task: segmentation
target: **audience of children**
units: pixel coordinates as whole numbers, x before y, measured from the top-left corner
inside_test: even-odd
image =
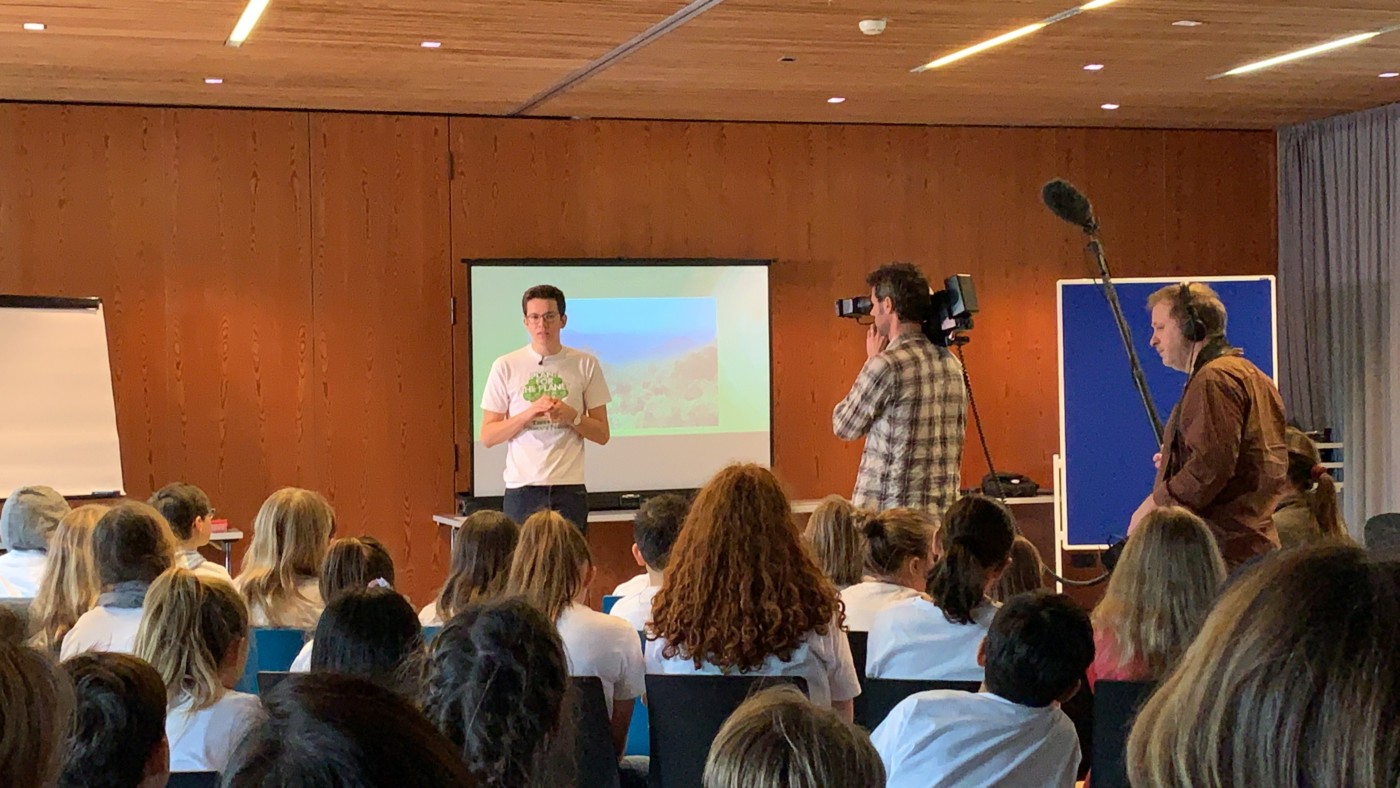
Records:
[[[841,616],[839,592],[805,548],[792,515],[790,502],[772,471],[746,463],[723,468],[696,496],[672,553],[663,586],[655,596],[646,652],[648,672],[663,674],[728,674],[800,676],[806,680],[811,699],[819,705],[834,707],[845,720],[851,720],[859,683]]]
[[[479,510],[466,517],[455,533],[449,575],[434,601],[425,606],[419,613],[419,620],[425,626],[439,626],[478,599],[489,599],[500,595],[504,590],[510,564],[519,536],[519,526],[501,511]]]
[[[1400,699],[1400,563],[1372,561],[1358,548],[1341,544],[1278,552],[1254,567],[1226,589],[1180,661],[1140,711],[1128,742],[1127,765],[1133,785],[1169,788],[1197,786],[1400,786],[1400,738],[1394,734]]]
[[[152,495],[148,503],[162,514],[169,524],[176,540],[176,563],[200,574],[231,581],[231,576],[223,565],[207,560],[198,549],[210,543],[214,510],[205,492],[194,485],[176,482],[165,486]]]
[[[144,503],[127,501],[107,511],[93,527],[92,550],[101,589],[94,606],[82,614],[63,638],[60,653],[64,659],[84,651],[108,651],[133,653],[150,584],[172,565],[174,560],[174,541],[169,526],[159,512]]]
[[[334,513],[330,505],[319,493],[297,488],[283,488],[272,494],[264,503],[254,519],[252,541],[235,585],[248,601],[252,625],[256,627],[283,627],[307,630],[313,629],[324,605],[319,589],[319,572],[334,526]]]
[[[57,653],[64,637],[80,616],[93,607],[100,592],[100,584],[92,550],[92,533],[97,522],[110,508],[106,506],[90,504],[72,509],[59,523],[51,538],[45,570],[38,592],[29,610],[30,627],[33,633],[29,643],[40,650]]]
[[[861,582],[864,577],[864,549],[861,533],[865,513],[857,509],[845,498],[833,495],[822,500],[808,518],[803,537],[818,565],[830,580],[841,590]]]
[[[544,510],[531,515],[521,527],[521,534],[509,572],[507,593],[524,597],[555,623],[564,646],[571,676],[596,676],[601,680],[611,719],[612,737],[619,756],[623,753],[635,699],[643,695],[645,666],[637,632],[624,620],[595,611],[586,604],[595,569],[587,543],[580,530],[557,512]]]
[[[286,678],[263,697],[266,714],[237,748],[222,779],[223,788],[344,788],[435,788],[476,785],[458,751],[408,699],[369,680],[332,673],[309,673]]]
[[[1323,541],[1348,541],[1350,537],[1341,515],[1336,482],[1327,468],[1323,466],[1319,450],[1308,435],[1296,427],[1289,427],[1285,434],[1288,456],[1287,478],[1290,492],[1277,506],[1273,519],[1282,546],[1286,548]]]
[[[943,528],[939,532],[940,554],[930,571],[926,588],[929,598],[915,597],[886,606],[876,613],[870,629],[866,676],[874,678],[981,681],[984,672],[977,658],[978,651],[997,609],[988,595],[1008,566],[1017,527],[1007,505],[983,495],[970,495],[955,502],[945,515]]]
[[[1149,513],[1129,537],[1102,599],[1093,612],[1096,652],[1089,676],[1091,683],[1099,680],[1154,681],[1166,675],[1195,637],[1215,601],[1227,571],[1216,541],[1203,519],[1180,507],[1165,507]]]
[[[689,507],[689,502],[683,497],[673,494],[662,494],[646,500],[636,514],[633,526],[634,541],[632,555],[637,564],[645,569],[648,579],[647,585],[638,591],[624,596],[617,600],[611,610],[611,614],[627,620],[636,631],[643,631],[650,620],[653,599],[661,586],[670,555]]]
[[[428,718],[457,746],[477,785],[504,788],[545,784],[539,778],[545,755],[561,728],[564,699],[569,686],[568,667],[563,644],[554,625],[542,612],[519,597],[472,601],[455,615],[433,641],[422,681],[421,705]]]
[[[63,759],[67,757],[66,737],[73,712],[74,700],[71,682],[45,654],[16,642],[0,640],[0,786],[50,786],[56,784]]]
[[[317,588],[320,599],[331,602],[342,593],[367,589],[372,585],[392,588],[396,578],[392,558],[381,542],[371,536],[338,538],[332,541],[327,549],[321,566]],[[290,667],[291,672],[306,672],[311,669],[315,638],[311,637],[303,646]]]
[[[986,668],[981,692],[939,690],[917,693],[899,703],[871,736],[884,764],[890,788],[954,786],[1055,786],[1074,787],[1081,751],[1074,724],[1058,706],[1079,691],[1081,678],[1094,657],[1093,631],[1088,617],[1074,601],[1063,595],[1036,592],[1015,596],[998,609],[984,640],[978,647],[977,662]]]
[[[995,602],[1003,602],[1018,594],[1042,589],[1044,585],[1044,566],[1041,554],[1032,542],[1024,536],[1017,535],[1012,545],[1010,566],[1002,574],[990,595]]]
[[[863,557],[866,579],[841,591],[846,627],[849,631],[866,632],[870,630],[876,613],[891,604],[920,596],[925,587],[928,573],[935,561],[934,544],[938,527],[936,519],[927,512],[897,507],[863,519]]]
[[[13,490],[0,509],[0,547],[6,551],[0,558],[0,597],[33,599],[38,592],[47,562],[47,552],[51,535],[59,523],[71,511],[68,502],[54,489],[44,486],[29,486]]]
[[[422,628],[409,601],[391,587],[350,589],[333,597],[323,613],[316,629],[315,645],[309,665],[311,672],[331,672],[362,677],[409,697],[416,695],[416,678],[413,674],[423,650]]]
[[[159,674],[146,661],[127,654],[97,652],[80,654],[63,663],[62,668],[73,685],[75,708],[66,739],[66,749],[58,785],[62,788],[164,788],[171,772],[171,754],[166,732],[166,688]]]
[[[232,690],[244,672],[249,642],[249,616],[246,604],[229,581],[176,566],[157,578],[147,594],[146,611],[136,641],[135,654],[153,665],[164,687],[163,696],[168,707],[165,723],[172,772],[222,771],[232,750],[245,733],[262,716],[258,697]]]
[[[722,726],[709,751],[704,770],[703,788],[882,788],[886,783],[884,767],[867,734],[828,708],[818,707],[793,686],[776,686],[756,694],[740,706]]]

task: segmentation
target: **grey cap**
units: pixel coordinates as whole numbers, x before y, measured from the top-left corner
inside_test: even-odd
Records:
[[[61,519],[68,514],[71,508],[65,499],[55,490],[46,486],[27,486],[13,491],[5,501],[0,513],[0,546],[7,550],[46,550],[49,538]]]

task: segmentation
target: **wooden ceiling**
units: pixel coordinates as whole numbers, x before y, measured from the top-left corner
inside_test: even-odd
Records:
[[[223,46],[245,0],[91,0],[83,3],[7,0],[0,8],[0,99],[470,114],[809,122],[1146,127],[1267,128],[1400,101],[1400,79],[1379,79],[1380,72],[1400,71],[1400,29],[1361,45],[1242,77],[1209,78],[1246,62],[1356,33],[1400,24],[1400,4],[1393,0],[1122,0],[941,69],[915,75],[909,69],[940,55],[1070,8],[1071,0],[697,0],[683,22],[661,31],[664,21],[688,7],[675,0],[274,0],[243,48]],[[888,30],[880,37],[861,36],[856,23],[867,16],[888,18]],[[605,56],[650,30],[651,42],[610,61]],[[40,33],[21,29],[31,20],[49,26]],[[1202,21],[1199,27],[1172,26],[1181,19]],[[423,40],[442,41],[441,49],[422,49]],[[1096,74],[1081,69],[1090,62],[1106,65]],[[223,85],[205,85],[205,77],[221,77]]]

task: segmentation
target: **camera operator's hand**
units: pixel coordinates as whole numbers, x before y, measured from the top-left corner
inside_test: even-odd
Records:
[[[875,326],[871,325],[868,329],[865,344],[868,358],[873,357],[884,351],[889,343],[888,338],[880,335],[877,331]]]

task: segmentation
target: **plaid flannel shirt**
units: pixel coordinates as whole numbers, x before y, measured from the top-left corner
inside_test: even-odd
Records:
[[[961,457],[965,436],[967,400],[960,364],[949,349],[936,346],[921,334],[902,334],[882,352],[866,361],[847,396],[833,410],[833,430],[844,441],[866,436],[853,497],[854,505],[879,510],[895,507],[908,507],[930,511],[941,516],[959,495]]]

